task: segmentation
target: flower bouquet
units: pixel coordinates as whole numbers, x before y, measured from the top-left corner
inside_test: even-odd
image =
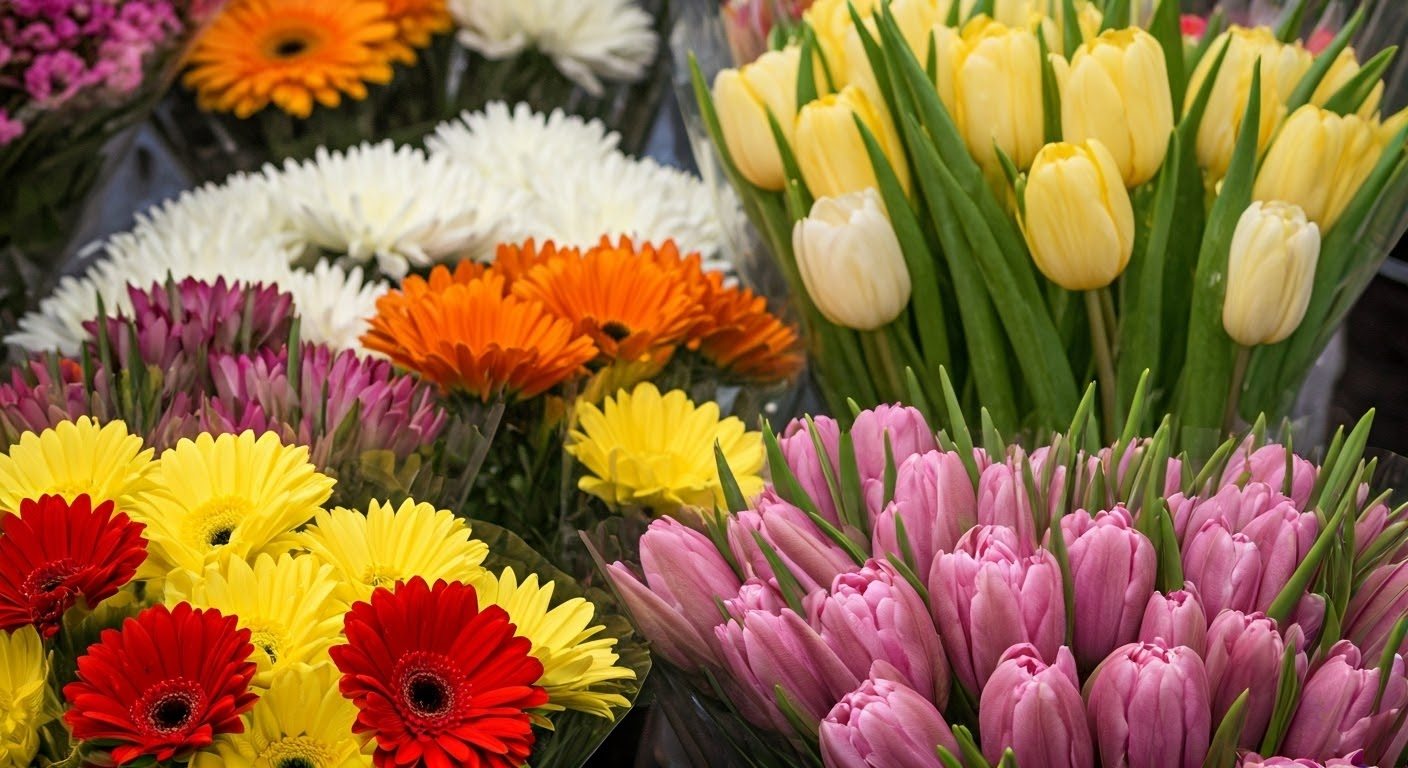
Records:
[[[275,433],[199,434],[157,455],[121,423],[79,419],[21,437],[0,460],[5,482],[0,528],[0,688],[6,707],[0,726],[0,765],[135,765],[249,766],[580,765],[633,697],[649,663],[623,623],[506,532],[466,522],[427,503],[373,503],[358,509],[325,506],[336,482],[313,467],[306,447],[283,444]]]
[[[1004,435],[1038,433],[1070,422],[1084,380],[1100,381],[1100,430],[1107,440],[1125,419],[1142,373],[1149,370],[1151,413],[1172,413],[1178,439],[1206,459],[1223,429],[1287,415],[1306,372],[1402,231],[1408,206],[1408,173],[1404,173],[1405,115],[1381,115],[1379,79],[1394,55],[1391,49],[1361,61],[1348,44],[1367,16],[1360,8],[1317,56],[1295,40],[1307,3],[1292,3],[1280,28],[1211,27],[1191,42],[1183,35],[1176,1],[1158,2],[1144,28],[1130,26],[1130,3],[868,2],[818,1],[790,41],[739,70],[724,70],[710,85],[696,68],[695,87],[707,128],[751,219],[765,238],[802,312],[817,379],[833,413],[846,413],[846,394],[864,406],[908,397],[907,367],[934,403],[940,365],[953,372],[962,411],[975,421],[980,403]]]
[[[536,0],[233,0],[196,43],[181,81],[159,111],[157,125],[192,176],[202,181],[258,168],[265,162],[307,158],[322,146],[334,151],[389,137],[398,143],[419,142],[437,123],[496,101],[522,102],[543,113],[559,110],[601,120],[624,137],[624,146],[633,153],[642,149],[660,103],[663,57],[656,55],[664,3],[659,0],[617,0],[561,4]]]
[[[691,525],[667,517],[653,523],[640,542],[639,566],[600,563],[679,696],[677,728],[694,734],[698,760],[728,761],[701,749],[730,745],[739,764],[854,766],[1123,766],[1402,765],[1408,745],[1408,675],[1403,656],[1408,613],[1403,597],[1406,512],[1369,488],[1376,462],[1362,460],[1369,416],[1347,436],[1341,430],[1319,466],[1266,439],[1263,425],[1224,444],[1204,464],[1172,453],[1172,421],[1166,417],[1152,438],[1136,439],[1144,390],[1116,443],[1096,451],[1089,392],[1070,431],[1030,451],[1005,443],[986,419],[980,448],[960,418],[937,436],[917,409],[890,405],[858,412],[849,431],[825,416],[792,422],[780,437],[765,432],[772,482],[755,496],[725,480],[728,508]],[[942,380],[950,413],[961,414],[953,388]]]

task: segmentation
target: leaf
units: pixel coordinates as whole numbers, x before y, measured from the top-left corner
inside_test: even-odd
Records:
[[[1171,515],[1165,501],[1159,500],[1158,507],[1159,543],[1158,547],[1159,569],[1159,581],[1164,594],[1183,589],[1185,581],[1181,563],[1181,555]]]
[[[1297,670],[1297,648],[1292,644],[1285,646],[1276,692],[1275,703],[1266,734],[1259,750],[1260,754],[1269,755],[1277,754],[1298,704],[1301,688],[1301,683]]]
[[[735,513],[748,509],[748,504],[740,489],[735,476],[722,449],[720,442],[716,439],[714,449],[716,468],[725,498],[728,511]]]
[[[1173,113],[1181,115],[1187,87],[1187,71],[1185,67],[1185,51],[1181,27],[1180,4],[1177,0],[1158,0],[1148,31],[1158,40],[1163,51],[1171,90]]]
[[[1062,25],[1064,52],[1065,59],[1070,59],[1083,42],[1081,30],[1079,24],[1079,17],[1074,0],[1062,0]]]
[[[1362,66],[1360,70],[1326,102],[1324,108],[1328,111],[1343,116],[1356,113],[1371,94],[1392,61],[1398,50],[1396,46],[1390,46],[1380,52]]]
[[[1300,35],[1300,31],[1307,7],[1306,0],[1290,0],[1289,5],[1282,9],[1283,18],[1276,31],[1277,38],[1283,43],[1290,44],[1298,40]]]
[[[951,383],[945,370],[940,368],[940,379],[946,403],[951,415],[953,438],[958,450],[960,458],[975,489],[978,485],[980,475],[974,456],[974,447],[969,429],[964,419]]]
[[[1348,508],[1347,498],[1321,533],[1303,561],[1298,566],[1285,586],[1266,611],[1267,616],[1283,624],[1299,603],[1314,575],[1338,536]]]
[[[1246,708],[1250,690],[1244,690],[1233,703],[1217,728],[1203,764],[1203,768],[1235,768],[1238,763],[1238,746],[1245,724],[1247,715]]]
[[[1287,116],[1308,102],[1323,80],[1364,22],[1366,17],[1365,5],[1359,5],[1354,13],[1333,39],[1329,46],[1316,56],[1311,67],[1301,79],[1287,100],[1285,107]]]
[[[1056,143],[1062,140],[1061,95],[1057,76],[1049,55],[1049,51],[1044,34],[1036,34],[1042,65],[1042,90],[1044,137],[1045,143]]]

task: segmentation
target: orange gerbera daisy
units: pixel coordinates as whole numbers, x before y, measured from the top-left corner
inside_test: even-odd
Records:
[[[230,112],[243,119],[272,104],[300,119],[310,115],[315,101],[329,108],[338,106],[343,95],[359,100],[367,97],[367,83],[388,83],[393,77],[389,47],[397,33],[397,25],[388,20],[385,0],[232,0],[199,39],[192,51],[184,83],[196,91],[199,105],[206,110]]]
[[[499,244],[493,266],[495,271],[503,274],[510,287],[535,266],[559,259],[566,258],[579,259],[581,255],[577,248],[559,248],[550,240],[544,243],[540,249],[535,246],[535,240],[530,238],[521,246],[517,244]]]
[[[397,34],[389,48],[392,59],[409,64],[416,60],[415,50],[429,45],[432,35],[448,32],[454,24],[445,0],[386,0],[388,18],[397,26]]]
[[[464,390],[487,401],[503,390],[528,399],[581,372],[584,364],[596,357],[597,351],[590,338],[576,332],[571,321],[551,315],[542,305],[505,295],[502,277],[488,271],[479,279],[466,282],[453,282],[446,271],[442,290],[430,290],[428,285],[390,292],[377,301],[378,312],[361,341],[368,349],[384,353],[397,365],[416,372],[447,390]]]
[[[721,273],[709,273],[705,278],[708,290],[702,300],[710,322],[701,332],[697,349],[705,358],[726,372],[745,379],[762,382],[774,382],[789,378],[799,372],[804,362],[800,341],[795,329],[768,312],[765,298],[754,295],[751,290],[724,286]]]
[[[510,287],[514,296],[543,303],[552,313],[571,320],[579,332],[590,335],[606,358],[623,361],[634,361],[688,339],[694,328],[705,318],[690,286],[680,281],[676,272],[663,266],[656,260],[653,246],[646,244],[638,254],[629,239],[623,237],[616,247],[605,241],[574,259],[565,255],[534,266]]]

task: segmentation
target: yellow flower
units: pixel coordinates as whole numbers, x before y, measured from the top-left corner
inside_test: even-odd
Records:
[[[761,188],[781,191],[785,185],[785,176],[780,152],[769,121],[770,112],[790,146],[794,144],[794,131],[797,109],[797,84],[801,50],[793,46],[779,51],[770,51],[738,70],[728,69],[721,71],[714,82],[713,94],[727,149],[734,163],[745,178]]]
[[[882,109],[878,109],[859,86],[847,86],[837,94],[828,95],[802,108],[798,117],[793,148],[804,181],[814,197],[835,197],[879,185],[855,118],[859,117],[876,139],[906,191],[910,183],[907,159],[894,126]]]
[[[1163,50],[1155,38],[1142,29],[1110,30],[1081,46],[1075,53],[1068,67],[1056,56],[1061,84],[1061,103],[1063,138],[1068,142],[1077,143],[1097,138],[1111,153],[1120,169],[1125,185],[1132,188],[1152,179],[1163,163],[1174,124],[1171,94]]]
[[[297,665],[282,670],[274,676],[272,685],[244,718],[244,733],[219,735],[211,745],[191,758],[191,768],[358,768],[372,765],[372,743],[367,737],[354,734],[353,728],[358,712],[352,701],[342,697],[339,690],[339,671],[329,662],[313,666]]]
[[[338,595],[348,603],[368,599],[376,588],[421,575],[431,585],[438,579],[470,583],[484,572],[480,565],[488,551],[487,544],[472,538],[469,526],[448,510],[436,510],[433,505],[408,499],[395,509],[390,503],[371,502],[367,513],[340,508],[318,512],[313,525],[298,536],[298,541],[315,555],[334,566],[341,583]]]
[[[1289,117],[1277,135],[1259,170],[1253,190],[1253,199],[1265,201],[1284,201],[1299,206],[1307,217],[1326,231],[1330,230],[1371,173],[1381,154],[1378,126],[1356,115],[1341,116],[1312,105],[1304,105]]]
[[[631,669],[615,665],[619,656],[613,651],[617,639],[611,637],[592,638],[605,630],[603,625],[591,626],[595,610],[594,604],[580,597],[567,600],[551,608],[555,582],[540,584],[537,574],[529,574],[521,583],[511,568],[505,568],[498,578],[487,572],[473,582],[482,611],[488,604],[503,607],[516,629],[515,635],[531,640],[532,646],[530,653],[542,663],[544,671],[537,683],[547,691],[550,700],[538,711],[554,712],[566,709],[584,712],[614,720],[613,707],[628,708],[631,704],[619,691],[620,681],[636,679]]]
[[[578,404],[579,429],[572,432],[567,449],[592,473],[580,480],[579,487],[613,505],[635,504],[651,507],[657,514],[672,514],[683,505],[708,507],[725,502],[713,452],[716,440],[745,497],[761,492],[764,454],[760,432],[747,432],[742,421],[733,416],[721,420],[718,405],[712,401],[696,407],[680,389],[663,395],[648,381],[605,401],[604,410],[587,402]]]
[[[938,9],[932,0],[893,0],[889,5],[889,12],[893,15],[907,46],[914,54],[922,66],[927,62],[931,32],[936,24],[941,23],[943,19],[937,15]],[[852,24],[846,31],[843,48],[846,65],[846,83],[861,88],[872,104],[888,113],[883,96],[861,37],[862,30]],[[865,31],[872,40],[879,42],[878,26],[874,16],[863,17]]]
[[[980,17],[967,25],[962,32],[962,44],[952,46],[952,113],[970,151],[982,166],[991,171],[1000,169],[997,153],[999,147],[1021,170],[1029,167],[1044,141],[1042,84],[1042,62],[1039,42],[1034,32],[1024,28],[1014,28]]]
[[[1358,74],[1361,68],[1352,47],[1348,47],[1341,52],[1312,95],[1309,103],[1322,107],[1345,85]],[[1378,112],[1384,90],[1384,82],[1380,80],[1360,107],[1356,114],[1365,120],[1369,120]]]
[[[1215,181],[1226,175],[1249,101],[1254,69],[1259,58],[1262,81],[1258,150],[1265,149],[1284,116],[1286,99],[1312,64],[1313,56],[1298,43],[1289,45],[1281,43],[1270,29],[1262,27],[1250,28],[1234,27],[1219,36],[1199,63],[1190,80],[1188,104],[1192,104],[1225,42],[1230,41],[1225,59],[1212,88],[1204,117],[1198,129],[1196,148],[1199,163]]]
[[[146,567],[184,568],[201,574],[209,563],[221,563],[230,558],[251,560],[263,551],[274,555],[291,549],[290,533],[313,517],[330,495],[334,480],[317,472],[308,461],[308,448],[299,446],[284,446],[273,432],[256,438],[251,430],[239,435],[225,434],[216,438],[203,433],[194,440],[184,439],[161,455],[154,477],[158,489],[134,513],[134,518],[148,525],[146,533],[151,544]]]
[[[267,689],[276,674],[291,666],[329,661],[328,648],[337,642],[347,605],[334,595],[339,586],[333,567],[312,556],[295,556],[285,553],[276,558],[262,553],[252,567],[242,559],[229,559],[222,565],[210,564],[202,574],[181,570],[167,577],[163,598],[169,607],[184,601],[198,608],[217,608],[224,614],[238,616],[239,626],[250,630],[254,653],[251,658],[259,667],[252,685]]]
[[[1109,151],[1096,139],[1081,145],[1058,143],[1046,145],[1034,161],[1023,196],[1022,229],[1038,269],[1049,279],[1068,290],[1091,290],[1107,286],[1125,269],[1132,254],[1135,227],[1131,201],[1121,179],[1119,169]]]
[[[53,719],[46,706],[48,661],[40,636],[34,627],[26,625],[13,632],[0,631],[0,768],[20,768],[30,765],[40,746],[39,729]]]
[[[1276,343],[1290,336],[1301,323],[1311,297],[1321,242],[1319,230],[1296,205],[1279,202],[1263,203],[1252,203],[1240,218],[1230,247],[1225,301],[1222,316],[1224,328],[1233,339],[1245,346]]]
[[[142,438],[128,434],[124,421],[113,421],[101,426],[90,417],[81,417],[75,421],[62,423],[37,435],[27,431],[6,455],[0,455],[0,515],[17,512],[21,499],[37,499],[44,494],[57,494],[69,501],[82,494],[88,494],[96,505],[104,501],[114,501],[118,511],[130,512],[153,487],[153,449],[143,449]]]
[[[848,7],[852,5],[860,18],[869,18],[881,4],[881,0],[815,0],[803,14],[803,19],[814,31],[832,77],[837,81],[832,83],[838,89],[845,84],[843,79],[848,68],[845,52],[846,35],[854,23]]]

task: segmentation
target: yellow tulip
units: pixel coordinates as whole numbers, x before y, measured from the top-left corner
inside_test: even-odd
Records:
[[[1108,286],[1126,267],[1132,254],[1135,231],[1133,207],[1113,156],[1098,140],[1091,139],[1082,144],[1050,143],[1040,150],[1029,173],[1022,202],[1021,228],[1038,269],[1049,279],[1070,291],[1092,290]]]
[[[1404,127],[1408,125],[1408,108],[1401,111],[1385,119],[1380,127],[1380,142],[1386,145],[1393,140]]]
[[[1313,105],[1305,105],[1290,116],[1277,135],[1258,173],[1253,189],[1253,198],[1262,201],[1282,201],[1295,204],[1304,211],[1304,215],[1327,231],[1332,227],[1364,182],[1377,162],[1382,151],[1378,126],[1356,115],[1340,116]]]
[[[844,78],[849,67],[845,50],[846,37],[854,23],[848,6],[853,6],[862,19],[869,18],[884,0],[816,0],[803,14],[803,20],[813,29],[832,77],[838,79],[832,84],[838,89],[845,84]]]
[[[1028,168],[1044,141],[1044,135],[1040,45],[1033,31],[1015,28],[981,17],[964,27],[962,44],[953,50],[953,107],[951,111],[969,149],[982,166],[990,170],[1000,169],[1000,165],[995,147],[999,147],[1021,169]]]
[[[1069,66],[1059,66],[1062,76],[1061,100],[1063,139],[1072,143],[1097,138],[1111,153],[1119,166],[1125,185],[1132,188],[1150,180],[1162,165],[1174,125],[1171,93],[1163,51],[1157,40],[1147,32],[1136,28],[1108,31],[1081,46],[1074,55]]]
[[[854,116],[858,116],[874,136],[889,160],[907,193],[909,189],[909,173],[907,160],[895,128],[882,110],[875,107],[860,87],[846,86],[840,93],[826,96],[804,107],[798,116],[793,147],[804,181],[814,197],[836,197],[879,185]]]
[[[1323,106],[1345,85],[1358,74],[1361,68],[1352,47],[1342,51],[1312,95],[1310,102],[1318,106]],[[1356,114],[1365,119],[1371,119],[1378,111],[1384,90],[1384,82],[1380,80],[1360,107]]]
[[[770,111],[790,145],[794,143],[794,128],[797,110],[796,99],[800,52],[795,46],[769,52],[739,70],[727,69],[719,73],[714,84],[713,95],[727,149],[739,171],[747,180],[764,189],[781,190],[785,188],[785,175],[780,152],[768,118]]]
[[[1064,50],[1064,15],[1058,10],[1052,15],[1037,15],[1038,30],[1044,38],[1050,51],[1059,52]],[[1094,3],[1077,0],[1076,4],[1078,25],[1082,41],[1088,41],[1099,35],[1104,16]]]
[[[1255,201],[1242,215],[1235,230],[1229,254],[1226,291],[1222,317],[1224,329],[1237,343],[1247,346],[1276,343],[1290,336],[1301,323],[1311,297],[1321,242],[1320,231],[1297,206],[1281,202]]]
[[[910,301],[912,285],[900,244],[886,213],[882,199],[876,189],[870,188],[833,198],[823,196],[815,202],[808,217],[798,222],[793,229],[794,253],[803,282],[816,307],[830,321],[838,325],[859,330],[875,330],[894,320]]]
[[[1192,104],[1224,42],[1230,40],[1227,55],[1212,89],[1205,114],[1199,127],[1196,145],[1199,164],[1215,179],[1226,175],[1249,100],[1254,69],[1259,56],[1262,92],[1258,144],[1259,151],[1264,150],[1284,116],[1286,99],[1312,64],[1313,56],[1298,43],[1289,45],[1281,43],[1270,29],[1233,27],[1218,38],[1197,66],[1190,81],[1188,104]]]

